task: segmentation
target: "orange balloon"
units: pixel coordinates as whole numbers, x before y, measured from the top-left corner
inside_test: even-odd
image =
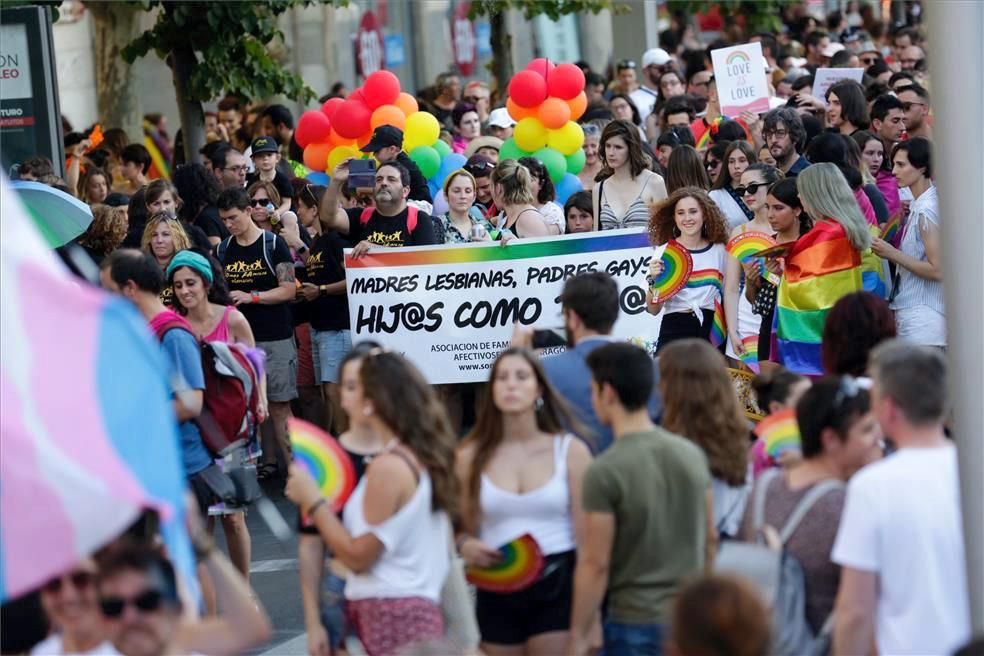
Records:
[[[394,104],[402,111],[405,117],[415,112],[419,111],[419,106],[414,96],[405,92],[401,92]]]
[[[587,107],[587,100],[586,95],[583,91],[572,99],[566,101],[571,111],[571,120],[577,121],[584,113]]]
[[[328,142],[333,146],[350,146],[354,147],[356,145],[356,141],[352,139],[348,139],[341,136],[332,128],[332,129],[329,135]]]
[[[571,118],[571,109],[567,102],[559,98],[554,97],[550,97],[542,102],[537,111],[537,115],[541,122],[546,128],[555,130],[563,127]]]
[[[525,108],[520,106],[511,99],[513,98],[508,98],[506,102],[506,106],[508,113],[512,119],[518,123],[521,119],[532,117],[537,117],[537,108]]]
[[[303,162],[306,167],[314,171],[325,171],[327,164],[328,154],[333,147],[331,143],[327,142],[309,144],[303,151]]]
[[[370,125],[373,130],[382,125],[390,125],[403,130],[405,125],[406,116],[398,106],[394,105],[383,105],[374,110],[371,118]]]
[[[364,147],[370,142],[372,135],[372,131],[369,131],[359,137],[355,142],[355,147],[360,150]]]

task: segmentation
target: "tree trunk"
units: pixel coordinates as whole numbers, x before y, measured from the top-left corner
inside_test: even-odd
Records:
[[[506,13],[504,9],[493,13],[489,16],[490,28],[490,38],[492,50],[492,60],[489,65],[494,80],[497,96],[501,101],[507,94],[507,88],[513,74],[511,43],[512,40],[506,25]]]
[[[199,150],[205,145],[204,114],[201,103],[189,97],[187,82],[197,62],[194,51],[187,47],[173,50],[168,58],[168,63],[172,71],[185,151],[185,161],[189,163],[203,161]]]
[[[103,130],[116,127],[122,128],[133,142],[143,142],[142,109],[134,67],[126,62],[121,55],[121,50],[140,34],[140,20],[143,10],[139,5],[126,3],[104,2],[89,2],[86,6],[93,16],[94,28],[94,42],[95,76],[98,113]]]

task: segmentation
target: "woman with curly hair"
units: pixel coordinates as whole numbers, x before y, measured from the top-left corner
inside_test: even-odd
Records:
[[[172,180],[183,203],[178,215],[185,223],[197,226],[205,233],[210,244],[214,246],[230,235],[219,216],[215,203],[220,190],[217,179],[203,164],[192,163],[180,166],[173,172]]]
[[[592,457],[586,445],[563,428],[577,425],[566,405],[550,384],[536,356],[526,349],[512,348],[502,352],[493,366],[488,387],[479,408],[476,424],[458,450],[456,466],[463,494],[461,530],[455,542],[467,565],[486,568],[500,561],[499,548],[529,532],[546,557],[546,574],[523,590],[505,594],[481,590],[477,594],[477,615],[484,653],[499,655],[514,653],[562,653],[568,639],[576,550],[584,529],[581,505],[581,483]]]
[[[687,339],[676,342],[662,351],[659,358],[660,379],[659,385],[664,405],[662,427],[674,433],[686,437],[701,447],[707,458],[712,480],[715,525],[720,535],[732,537],[736,535],[744,512],[749,484],[748,449],[748,429],[742,405],[738,398],[727,370],[725,357],[704,340]]]
[[[825,375],[845,375],[861,377],[866,375],[870,353],[880,342],[896,337],[895,317],[886,301],[871,292],[856,292],[842,297],[831,309],[825,320],[821,345],[821,359]]]
[[[704,190],[693,187],[685,187],[677,190],[653,211],[649,225],[650,242],[655,246],[663,246],[673,239],[689,251],[693,261],[693,268],[684,288],[671,298],[663,300],[654,294],[653,284],[663,270],[663,260],[653,255],[647,279],[647,311],[656,316],[665,309],[657,344],[657,353],[671,341],[693,337],[711,340],[716,317],[723,323],[723,310],[721,304],[726,253],[724,245],[728,238],[727,228],[718,209]],[[723,332],[712,338],[723,346],[724,336]]]
[[[386,445],[371,461],[344,508],[341,522],[321,495],[319,486],[302,465],[292,464],[285,494],[309,517],[334,556],[350,569],[344,593],[351,624],[369,656],[399,653],[404,646],[444,636],[444,624],[438,604],[443,583],[450,570],[451,522],[457,516],[458,484],[454,469],[454,440],[447,414],[432,388],[414,366],[401,355],[375,349],[365,355],[358,375],[364,392],[358,410],[365,417],[371,431]]]
[[[128,226],[126,207],[113,207],[102,204],[97,204],[92,206],[93,219],[85,233],[78,238],[78,242],[98,267],[106,256],[121,246],[126,235]]]
[[[192,244],[180,221],[173,214],[162,211],[154,214],[148,218],[143,233],[140,246],[141,250],[154,256],[162,272],[166,271],[174,256],[180,251],[191,248]],[[173,301],[173,288],[169,285],[165,285],[160,294],[161,301],[166,305],[171,306]]]

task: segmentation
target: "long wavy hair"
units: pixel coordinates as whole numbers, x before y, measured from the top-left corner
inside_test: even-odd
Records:
[[[162,211],[154,214],[147,219],[141,239],[141,250],[150,254],[150,242],[154,232],[159,224],[166,223],[172,232],[172,238],[176,253],[181,250],[190,249],[192,245],[191,240],[181,223],[174,214]]]
[[[376,415],[392,430],[427,470],[432,481],[432,509],[446,511],[454,522],[457,516],[458,484],[454,469],[454,455],[455,441],[447,413],[430,385],[415,366],[401,355],[385,351],[372,351],[363,358],[360,376],[366,398],[372,401]]]
[[[867,222],[862,214],[857,201],[846,179],[837,166],[831,163],[820,163],[809,166],[797,176],[797,190],[805,209],[814,221],[833,220],[843,227],[850,243],[859,251],[863,251],[871,247],[871,236]]]
[[[103,255],[107,255],[118,248],[126,237],[128,226],[126,207],[113,207],[103,204],[97,204],[92,207],[93,221],[79,239],[79,243],[96,251]]]
[[[499,367],[505,358],[515,356],[521,358],[529,364],[533,371],[541,391],[543,406],[536,414],[538,430],[553,434],[571,431],[583,436],[588,431],[573,415],[567,404],[551,385],[536,355],[526,348],[513,347],[501,352],[492,368],[488,384],[478,403],[476,423],[463,440],[462,445],[474,445],[474,454],[467,472],[461,514],[463,529],[473,532],[477,529],[482,514],[479,502],[481,473],[504,439],[502,412],[494,404],[492,388]]]
[[[728,227],[717,206],[710,198],[705,190],[695,187],[683,187],[677,189],[664,200],[652,207],[649,225],[649,234],[651,243],[655,246],[661,245],[679,236],[679,231],[676,225],[674,216],[676,204],[684,198],[692,198],[696,200],[701,209],[703,217],[702,236],[712,243],[726,243],[728,239]]]
[[[701,447],[707,457],[711,474],[729,485],[740,485],[745,482],[747,466],[748,428],[743,409],[727,371],[725,357],[704,339],[683,339],[666,346],[659,354],[660,385],[664,406],[662,426],[666,429],[689,439]]]

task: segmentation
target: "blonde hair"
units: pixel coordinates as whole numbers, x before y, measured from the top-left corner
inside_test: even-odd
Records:
[[[502,189],[503,201],[505,205],[513,205],[534,204],[535,200],[532,190],[532,175],[529,170],[515,159],[508,159],[498,163],[492,172],[491,177],[493,185],[500,185]]]
[[[466,177],[470,180],[474,190],[477,189],[477,183],[475,177],[468,171],[464,169],[458,169],[449,174],[445,180],[442,188],[445,198],[447,198],[449,188],[453,180],[457,177],[462,176]]]
[[[859,251],[867,250],[871,245],[871,236],[867,222],[847,181],[836,165],[831,163],[818,163],[810,166],[801,172],[797,178],[797,190],[806,211],[814,221],[833,220],[843,227],[849,241]]]
[[[167,212],[158,212],[148,218],[141,240],[141,249],[145,252],[151,252],[149,246],[154,232],[160,224],[165,223],[171,231],[175,252],[192,248],[192,243],[187,233],[178,219],[173,215]]]

